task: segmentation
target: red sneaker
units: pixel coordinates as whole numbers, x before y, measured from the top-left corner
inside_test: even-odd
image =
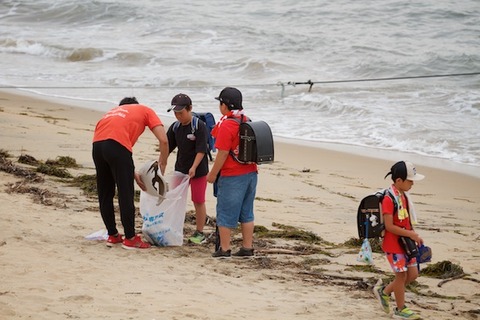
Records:
[[[109,247],[113,247],[116,244],[122,243],[123,241],[124,240],[122,235],[118,233],[117,235],[109,235],[107,241],[106,245]]]
[[[139,235],[137,235],[131,240],[130,240],[126,238],[123,241],[122,247],[125,249],[130,249],[128,250],[137,249],[147,249],[151,247],[151,246],[149,243],[143,242]]]

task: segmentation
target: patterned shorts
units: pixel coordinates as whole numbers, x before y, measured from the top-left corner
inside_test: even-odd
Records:
[[[416,258],[412,258],[409,262],[405,254],[391,253],[386,253],[387,260],[388,260],[392,269],[395,273],[404,272],[406,272],[408,267],[417,267],[417,263]]]

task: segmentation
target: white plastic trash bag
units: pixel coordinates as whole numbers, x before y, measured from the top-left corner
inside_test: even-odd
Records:
[[[181,246],[183,243],[183,230],[186,210],[189,182],[189,176],[179,172],[175,172],[169,177],[169,190],[166,194],[165,199],[158,205],[158,197],[154,196],[142,191],[140,195],[140,210],[143,220],[142,232],[147,240],[154,245],[163,246]]]

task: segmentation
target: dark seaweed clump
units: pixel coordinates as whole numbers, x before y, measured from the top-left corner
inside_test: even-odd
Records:
[[[434,264],[429,265],[421,270],[419,274],[426,276],[441,279],[446,279],[461,276],[465,274],[462,267],[451,262],[447,260],[443,260],[445,261],[438,262]]]

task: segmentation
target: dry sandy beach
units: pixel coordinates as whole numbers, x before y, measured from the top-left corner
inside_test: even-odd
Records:
[[[58,178],[41,174],[44,182],[35,182],[0,170],[0,319],[379,319],[388,318],[378,306],[370,288],[377,279],[387,279],[392,273],[381,253],[374,253],[374,266],[369,269],[356,260],[359,248],[341,245],[356,236],[356,210],[361,197],[390,184],[383,177],[395,161],[368,157],[320,148],[276,141],[275,164],[260,166],[256,205],[256,224],[275,231],[285,225],[311,232],[325,240],[313,246],[302,241],[256,237],[257,258],[249,260],[215,260],[209,256],[213,251],[213,244],[155,248],[142,252],[125,250],[120,247],[107,248],[102,241],[85,240],[85,236],[103,228],[96,200]],[[415,184],[411,193],[419,218],[418,231],[433,250],[433,263],[447,260],[462,267],[467,276],[444,283],[439,279],[420,276],[416,292],[407,291],[407,304],[426,319],[479,318],[480,311],[480,178],[423,165],[412,160],[420,173],[425,174],[426,179]],[[0,148],[11,156],[6,159],[18,167],[18,156],[29,155],[42,162],[62,156],[74,158],[81,168],[67,170],[74,176],[94,174],[91,145],[94,126],[102,114],[96,111],[3,92],[0,96]],[[153,135],[147,129],[133,149],[137,166],[157,157],[157,147]],[[215,201],[209,184],[207,206],[208,216],[215,217]],[[39,190],[37,195],[15,192],[20,184]],[[189,219],[185,224],[185,237],[189,236],[194,224]],[[173,169],[174,155],[169,158],[169,171]],[[405,153],[401,160],[411,160]]]

